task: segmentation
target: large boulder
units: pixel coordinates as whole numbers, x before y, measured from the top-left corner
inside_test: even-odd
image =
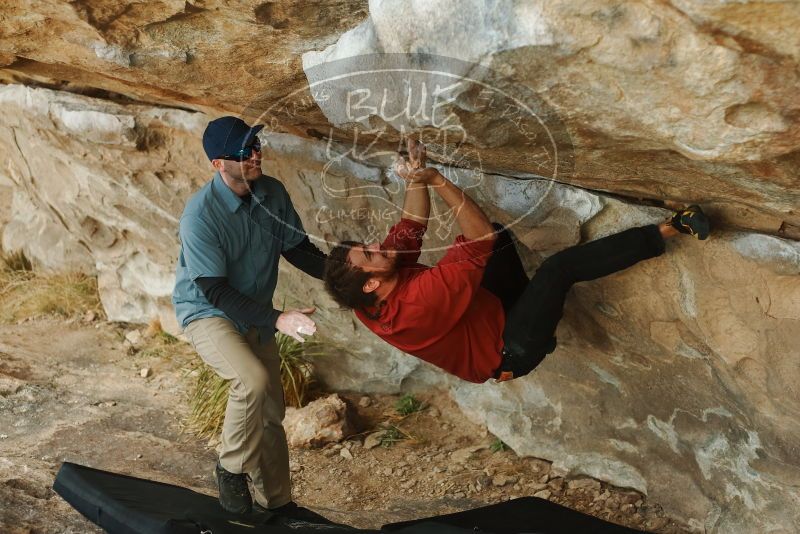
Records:
[[[370,17],[324,50],[310,51],[303,55],[303,66],[311,78],[320,65],[368,54],[426,53],[490,67],[478,80],[488,87],[521,86],[531,90],[563,120],[576,147],[574,175],[562,178],[569,183],[638,198],[704,201],[721,220],[736,226],[800,237],[800,196],[795,184],[800,140],[797,37],[788,29],[800,23],[800,5],[745,1],[717,6],[707,2],[687,0],[669,2],[569,1],[512,1],[458,0],[410,4],[402,0],[375,0],[370,3]],[[491,134],[504,109],[477,100],[466,90],[453,101],[452,113],[467,133],[465,144],[479,147],[482,164],[508,172],[533,172],[524,137],[491,138]],[[323,112],[331,103],[323,92],[315,94]],[[372,118],[384,119],[379,106]]]
[[[2,4],[3,28],[0,32],[0,78],[119,98],[131,98],[217,113],[224,110],[256,117],[291,93],[299,96],[279,128],[305,135],[329,131],[321,95],[307,89],[307,74],[322,63],[359,54],[422,52],[489,66],[493,73],[485,81],[492,85],[513,83],[533,91],[562,118],[577,148],[574,171],[563,180],[587,188],[651,200],[703,201],[727,224],[768,233],[800,237],[800,197],[794,184],[800,138],[797,37],[792,30],[800,23],[800,8],[797,3],[745,1],[719,4],[698,0],[664,2],[604,0],[577,3],[569,0],[443,0],[433,3],[380,0],[327,0],[315,3],[246,1],[70,2],[43,0],[33,10],[28,3],[17,0]],[[493,127],[491,111],[463,97],[453,104],[469,136],[464,146],[478,148],[485,166],[507,173],[528,173],[533,171],[522,137],[486,140]]]
[[[158,0],[150,2],[103,0],[80,1],[44,0],[33,5],[23,0],[4,1],[0,10],[4,23],[0,32],[0,61],[3,77],[93,93],[132,97],[139,100],[207,109],[240,111],[255,100],[278,98],[291,88],[301,87],[305,83],[298,53],[326,45],[367,16],[365,0],[324,0],[319,2],[246,0],[231,2],[220,0]]]
[[[3,229],[2,242],[4,250],[23,250],[39,267],[51,270],[79,270],[97,274],[101,300],[110,320],[145,322],[157,316],[174,332],[175,319],[170,300],[178,251],[177,224],[186,199],[211,175],[199,140],[207,119],[203,114],[176,109],[119,103],[40,88],[18,85],[0,86],[0,100],[5,114],[0,128],[0,158],[7,163],[2,171],[5,181],[14,185],[10,220]]]
[[[282,262],[277,304],[318,306],[319,335],[327,339],[332,353],[316,361],[319,378],[331,388],[377,392],[421,391],[446,387],[462,408],[520,453],[547,458],[566,469],[644,491],[674,514],[712,532],[746,532],[796,522],[798,459],[791,445],[798,437],[797,338],[800,249],[797,242],[763,234],[720,230],[705,244],[682,238],[670,243],[667,254],[606,279],[575,287],[558,334],[560,346],[533,375],[504,385],[463,383],[380,342],[346,311],[338,310],[320,286]],[[207,117],[182,111],[110,102],[43,89],[9,86],[0,92],[6,110],[18,110],[0,131],[8,167],[5,178],[15,184],[14,208],[3,234],[5,248],[22,248],[40,265],[52,268],[84,268],[98,273],[104,303],[111,318],[142,321],[159,314],[167,318],[177,246],[176,225],[184,199],[210,175],[197,138]],[[402,187],[385,171],[391,157],[366,163],[345,157],[330,165],[326,142],[278,133],[267,138],[265,171],[284,180],[309,233],[323,249],[342,237],[364,239],[381,235],[401,214]],[[511,222],[530,273],[544,257],[566,246],[633,225],[661,221],[669,212],[565,185],[487,173],[472,191],[499,222]],[[423,262],[434,263],[458,229],[436,220],[426,238]],[[69,107],[76,112],[81,130],[60,118]]]
[[[576,286],[567,301],[566,313],[558,332],[559,348],[530,376],[507,383],[474,385],[459,380],[380,342],[347,311],[338,310],[317,283],[283,263],[277,300],[291,306],[317,305],[318,333],[329,341],[330,353],[314,363],[320,379],[331,388],[375,392],[427,391],[432,388],[447,388],[462,409],[519,453],[549,459],[575,475],[584,474],[641,491],[702,531],[747,533],[796,523],[799,500],[800,461],[792,445],[800,436],[797,376],[800,371],[797,328],[800,317],[800,243],[757,233],[718,231],[705,243],[684,237],[669,241],[666,254],[608,278]],[[544,256],[582,240],[591,240],[630,226],[658,222],[670,215],[666,209],[639,205],[569,186],[489,175],[472,191],[478,199],[497,198],[494,218],[505,224],[515,220],[514,198],[537,198],[536,207],[513,226],[521,254],[532,272]],[[329,175],[320,142],[284,137],[272,141],[286,150],[287,157],[278,159],[274,168],[295,199],[314,194],[317,202],[303,205],[300,212],[307,231],[324,245],[339,238],[364,239],[383,234],[400,215],[402,192],[389,180],[382,197],[365,191],[364,173]],[[458,230],[437,236],[435,221],[425,237],[422,261],[432,265]],[[360,198],[347,205],[320,192],[323,179],[330,190],[347,191]]]
[[[531,376],[504,384],[468,385],[382,343],[325,295],[321,285],[282,263],[277,305],[318,305],[319,335],[327,340],[332,354],[315,362],[319,378],[333,388],[377,392],[448,390],[466,412],[519,452],[553,460],[560,468],[644,491],[670,513],[712,533],[792,532],[800,521],[799,391],[800,257],[798,75],[800,6],[786,2],[673,0],[668,2],[593,0],[588,2],[444,0],[430,3],[397,0],[302,2],[67,2],[43,0],[34,6],[13,0],[0,6],[0,81],[15,82],[1,87],[0,185],[14,189],[10,212],[2,215],[4,249],[22,249],[43,269],[80,269],[98,274],[102,301],[111,320],[146,321],[158,315],[166,326],[174,320],[169,301],[178,246],[176,226],[186,198],[211,176],[199,142],[207,119],[228,112],[268,120],[265,170],[285,182],[310,236],[322,249],[343,238],[378,239],[401,214],[403,187],[387,170],[402,130],[414,129],[434,138],[451,129],[462,135],[430,153],[500,222],[512,224],[529,274],[547,256],[567,246],[668,216],[670,203],[702,202],[715,219],[715,233],[707,243],[676,238],[664,256],[573,290],[559,332],[559,347]],[[452,121],[444,124],[423,113],[399,123],[370,101],[361,101],[359,116],[342,116],[342,91],[365,88],[398,102],[403,84],[386,71],[363,86],[342,84],[332,93],[313,88],[332,69],[365,64],[351,57],[378,54],[414,54],[408,65],[420,67],[409,81],[432,80],[437,57],[475,86],[529,95],[552,145],[530,145],[521,121],[475,87],[457,87],[442,107]],[[440,202],[435,204],[422,261],[435,263],[458,230]]]

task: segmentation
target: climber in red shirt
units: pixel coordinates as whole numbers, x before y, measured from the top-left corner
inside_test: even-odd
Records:
[[[574,283],[599,278],[664,253],[664,239],[683,233],[705,240],[709,230],[708,220],[698,206],[690,206],[662,224],[642,226],[563,250],[545,260],[529,281],[509,230],[491,222],[470,197],[433,168],[425,168],[425,146],[408,139],[409,161],[399,160],[394,169],[408,184],[404,204],[404,215],[381,244],[345,241],[336,246],[327,258],[324,275],[326,289],[341,306],[353,309],[357,317],[372,331],[393,346],[468,381],[480,383],[492,378],[502,381],[528,374],[556,347],[555,333],[568,291]],[[430,209],[429,185],[456,214],[462,232],[437,265],[430,267],[417,263]]]

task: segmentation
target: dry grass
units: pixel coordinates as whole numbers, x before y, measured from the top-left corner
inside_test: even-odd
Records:
[[[186,421],[186,428],[201,437],[210,438],[221,432],[227,402],[229,382],[222,379],[207,365],[199,361],[192,373],[196,375],[189,401],[190,412]]]
[[[181,343],[179,339],[165,331],[163,329],[159,319],[155,318],[149,324],[143,335],[145,343],[136,354],[143,357],[167,357],[177,352],[191,354],[190,347],[187,343]]]
[[[1,253],[0,259],[0,322],[10,323],[42,316],[56,316],[64,318],[75,317],[93,311],[98,318],[104,315],[100,301],[95,278],[87,275],[78,273],[56,274],[43,273],[33,269],[30,261],[20,252],[7,254]]]
[[[96,278],[81,273],[49,274],[34,270],[29,260],[20,252],[7,254],[0,252],[0,323],[14,323],[23,320],[47,316],[70,318],[82,316],[91,311],[95,317],[101,319],[105,317],[99,297]],[[187,423],[188,428],[199,435],[211,437],[220,432],[227,402],[228,382],[223,380],[210,368],[199,360],[190,373],[196,377],[190,400],[190,413]],[[276,339],[281,360],[281,377],[287,406],[301,407],[307,402],[309,388],[312,382],[310,357],[319,353],[320,345],[309,341],[302,344],[283,334],[278,334]],[[164,331],[155,319],[144,332],[145,344],[136,354],[146,357],[165,357],[184,348],[177,338]]]
[[[192,374],[196,375],[189,401],[190,411],[186,424],[190,431],[202,437],[210,438],[219,434],[222,428],[227,402],[229,382],[222,379],[207,365],[199,360]],[[276,339],[281,362],[281,378],[287,406],[303,407],[308,401],[309,388],[312,383],[311,366],[311,358],[321,353],[319,344],[308,341],[302,344],[288,336],[278,333]]]
[[[300,343],[289,336],[279,333],[275,336],[281,363],[281,379],[284,391],[285,402],[288,406],[301,407],[307,403],[308,391],[312,381],[310,356],[319,355],[320,345],[310,341]]]
[[[3,269],[9,271],[32,271],[32,264],[22,251],[17,251],[9,253],[0,252],[0,263],[2,263]]]

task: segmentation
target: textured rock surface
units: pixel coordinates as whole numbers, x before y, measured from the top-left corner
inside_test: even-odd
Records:
[[[535,93],[564,126],[556,142],[574,147],[564,186],[541,181],[520,137],[510,136],[470,92],[457,93],[449,108],[465,134],[462,166],[474,170],[476,153],[485,172],[475,183],[470,172],[455,173],[497,221],[512,222],[530,272],[546,256],[568,245],[664,217],[660,201],[704,201],[720,230],[708,243],[672,242],[667,255],[610,278],[575,288],[558,335],[561,347],[532,376],[504,385],[463,384],[382,344],[332,304],[316,284],[284,264],[278,303],[318,304],[319,332],[343,349],[318,363],[319,376],[331,386],[368,392],[448,388],[461,407],[518,452],[550,459],[560,468],[644,490],[671,513],[713,533],[793,532],[798,522],[800,472],[797,377],[800,372],[800,216],[798,72],[800,7],[791,2],[619,1],[478,2],[330,1],[315,5],[298,2],[42,2],[5,2],[0,10],[0,79],[72,91],[0,86],[3,117],[0,121],[0,185],[14,190],[2,240],[4,249],[23,248],[40,266],[95,271],[110,319],[145,321],[159,314],[166,326],[173,320],[168,301],[177,246],[176,223],[186,197],[210,176],[198,139],[209,114],[245,109],[254,115],[299,91],[267,142],[272,159],[264,169],[284,180],[308,230],[322,247],[341,237],[376,238],[399,216],[402,190],[385,171],[398,127],[374,112],[360,122],[385,129],[386,137],[368,150],[369,135],[353,145],[352,132],[334,116],[334,102],[303,89],[329,61],[372,52],[425,52],[488,65],[480,80],[492,86],[515,86]],[[456,231],[438,203],[422,260],[434,262]]]
[[[487,82],[514,82],[535,91],[563,118],[577,147],[575,174],[565,179],[570,183],[640,198],[707,201],[727,224],[777,234],[800,235],[799,197],[795,170],[799,161],[798,42],[795,29],[800,21],[800,6],[791,2],[742,2],[718,4],[695,0],[675,0],[671,2],[595,0],[591,2],[447,0],[427,4],[397,0],[301,2],[219,1],[130,3],[39,1],[33,10],[27,2],[4,2],[0,35],[1,77],[90,92],[100,89],[129,97],[201,109],[258,112],[294,91],[301,91],[306,82],[302,69],[323,60],[373,52],[431,53],[487,64],[497,73]],[[486,117],[462,100],[460,117],[470,136],[466,144],[480,147],[485,165],[508,172],[532,172],[529,162],[518,156],[523,145],[518,138],[486,144]],[[294,110],[283,126],[295,132],[327,131],[328,123],[308,98]]]
[[[488,84],[513,82],[532,89],[555,109],[568,126],[577,148],[575,174],[568,182],[631,196],[659,199],[702,200],[715,206],[728,223],[772,232],[787,231],[796,236],[800,219],[796,171],[800,126],[795,88],[798,83],[797,37],[788,33],[800,20],[800,6],[795,3],[740,2],[718,6],[698,1],[654,2],[490,1],[476,0],[409,4],[401,0],[372,0],[369,18],[322,52],[312,51],[303,56],[307,71],[319,62],[372,53],[428,53],[490,65],[495,72],[485,80]],[[481,158],[491,166],[508,171],[531,172],[531,164],[519,156],[523,145],[519,139],[487,145],[486,119],[467,97],[455,101],[457,114],[472,143],[481,146]]]
[[[319,306],[320,333],[340,344],[342,351],[318,361],[320,378],[332,387],[370,391],[426,390],[432,387],[448,387],[461,408],[520,453],[551,459],[573,474],[585,474],[644,491],[702,529],[714,532],[748,532],[794,524],[800,495],[793,486],[800,478],[798,459],[792,444],[799,437],[796,377],[800,371],[797,334],[800,246],[797,242],[753,233],[723,232],[704,244],[683,238],[670,242],[667,255],[601,281],[579,285],[572,293],[559,334],[560,348],[530,377],[502,385],[473,385],[448,377],[428,365],[380,344],[347,313],[337,312],[318,284],[297,276],[292,266],[282,266],[284,281],[279,297],[290,305],[313,304]],[[669,212],[658,208],[637,206],[568,186],[555,186],[533,212],[514,227],[528,265],[536,265],[541,257],[583,239],[593,239],[625,227],[659,221]],[[335,199],[323,198],[323,205],[307,204],[301,215],[310,234],[329,238],[336,234],[361,239],[369,236],[368,221],[380,235],[394,219],[379,207],[355,213],[337,208]],[[307,156],[318,153],[313,146],[306,150],[295,148],[286,153],[307,154],[305,162],[293,157],[278,160],[274,173],[282,177],[294,198],[310,195],[325,161]],[[518,181],[491,175],[473,191],[477,197],[511,199],[541,191],[542,183]],[[429,229],[423,261],[431,262],[440,256],[438,246],[446,242]],[[352,191],[363,186],[363,176],[340,176],[337,190]],[[389,185],[384,198],[395,214],[400,196]],[[514,218],[513,209],[494,213],[502,223]],[[288,148],[291,139],[284,137],[279,144]],[[352,230],[361,217],[361,230]]]
[[[300,87],[304,82],[298,53],[326,45],[366,16],[365,1],[325,0],[321,2],[209,1],[160,0],[152,2],[122,2],[111,0],[67,2],[59,0],[42,0],[32,6],[29,2],[12,0],[2,5],[3,26],[0,30],[0,61],[7,75],[66,85],[75,89],[102,89],[143,100],[238,111],[259,98],[274,99],[289,87]]]
[[[177,225],[186,197],[209,176],[199,139],[207,120],[202,114],[152,106],[126,105],[59,92],[16,85],[0,86],[4,117],[0,130],[0,157],[4,162],[3,179],[14,184],[10,222],[4,227],[2,243],[5,250],[22,249],[41,266],[51,269],[76,269],[97,273],[101,298],[110,320],[143,321],[158,315],[166,326],[176,323],[169,298],[172,289],[177,246]]]

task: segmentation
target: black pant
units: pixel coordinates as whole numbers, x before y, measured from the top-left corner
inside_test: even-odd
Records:
[[[562,316],[565,298],[573,284],[602,277],[627,268],[643,260],[661,255],[664,251],[664,241],[657,226],[651,225],[631,229],[587,243],[567,248],[546,259],[540,266],[532,279],[528,280],[509,231],[496,223],[495,227],[499,232],[492,256],[487,263],[481,285],[499,298],[506,313],[506,321],[503,337],[505,352],[509,353],[498,371],[510,371],[517,377],[529,374],[555,347],[555,331]]]

